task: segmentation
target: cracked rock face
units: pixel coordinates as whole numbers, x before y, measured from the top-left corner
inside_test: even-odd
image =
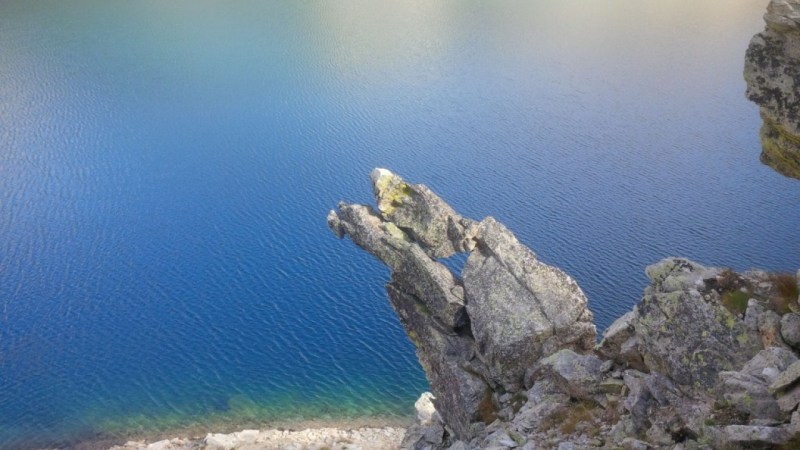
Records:
[[[763,150],[761,157],[762,162],[784,175],[800,179],[800,0],[771,0],[765,15],[766,29],[753,37],[745,55],[744,77],[747,83],[746,95],[748,99],[758,104],[764,122],[760,132]]]
[[[596,332],[586,297],[575,281],[561,270],[543,263],[506,228],[490,216],[479,223],[461,216],[426,186],[410,184],[386,169],[376,169],[370,174],[378,210],[362,205],[340,204],[338,210],[329,212],[328,225],[338,237],[348,236],[360,247],[377,257],[393,271],[387,287],[389,298],[417,352],[435,397],[434,404],[445,422],[459,438],[469,439],[473,423],[493,420],[495,408],[491,400],[494,393],[522,392],[525,371],[541,358],[566,348],[579,352],[590,351],[594,345]],[[454,275],[436,259],[450,256],[457,252],[471,252],[461,276]]]
[[[586,297],[575,281],[559,269],[542,263],[531,250],[520,243],[510,231],[491,216],[480,223],[476,236],[477,246],[470,255],[463,270],[466,306],[472,325],[472,331],[479,348],[487,363],[492,377],[508,391],[520,391],[525,371],[541,358],[566,347],[583,352],[593,347],[596,334]]]

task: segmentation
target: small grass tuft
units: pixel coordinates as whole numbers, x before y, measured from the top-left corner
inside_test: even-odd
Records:
[[[716,278],[716,290],[720,293],[737,291],[744,286],[744,282],[740,276],[730,268],[725,268]]]
[[[477,416],[480,421],[488,425],[495,421],[497,418],[497,410],[494,404],[492,397],[492,389],[487,388],[485,392],[484,397],[478,405],[477,412]]]
[[[583,423],[594,424],[599,409],[587,401],[571,402],[571,403],[558,409],[541,421],[539,428],[542,432],[557,426],[560,432],[565,435],[569,435],[575,433],[578,429],[579,424]],[[592,434],[590,429],[588,434]]]
[[[775,310],[780,313],[784,314],[798,309],[798,294],[799,296],[797,281],[793,275],[784,273],[770,275],[770,280],[773,284],[773,294],[771,297],[771,302]]]
[[[731,313],[740,317],[744,314],[747,308],[748,301],[753,296],[748,292],[744,292],[736,290],[738,291],[730,291],[722,293],[721,301],[722,305],[726,307]]]

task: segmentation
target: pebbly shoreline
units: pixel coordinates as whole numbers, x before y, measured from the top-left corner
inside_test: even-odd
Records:
[[[319,427],[300,430],[276,429],[258,430],[254,429],[244,430],[226,434],[218,433],[208,433],[204,438],[186,438],[182,437],[152,441],[145,440],[133,441],[111,447],[110,450],[226,450],[234,449],[243,450],[353,450],[391,450],[399,448],[407,428],[395,427],[361,427],[357,428]]]

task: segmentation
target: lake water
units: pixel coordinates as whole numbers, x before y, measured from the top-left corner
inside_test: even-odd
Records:
[[[712,265],[792,271],[800,267],[800,182],[783,177],[759,163],[758,108],[744,99],[743,56],[750,37],[763,28],[764,0],[610,0],[338,2],[209,1],[4,0],[0,5],[0,448],[18,448],[189,426],[227,426],[280,419],[408,416],[427,382],[382,290],[389,272],[348,241],[339,241],[326,229],[325,214],[340,200],[371,202],[368,172],[377,165],[390,168],[412,181],[427,184],[467,217],[496,216],[547,261],[572,273],[587,293],[600,330],[637,302],[645,285],[644,266],[674,254]]]

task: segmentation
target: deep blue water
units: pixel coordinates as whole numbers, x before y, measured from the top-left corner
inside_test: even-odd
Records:
[[[388,167],[412,181],[426,183],[461,212],[476,219],[494,214],[545,260],[569,271],[587,292],[600,330],[637,302],[645,284],[644,266],[669,255],[683,255],[708,264],[794,272],[800,265],[800,184],[759,164],[758,109],[744,99],[743,54],[751,36],[763,28],[764,1],[742,0],[639,0],[494,2],[464,1],[349,2],[8,0],[0,1],[0,448],[53,444],[129,432],[150,432],[195,424],[210,426],[287,418],[405,417],[427,384],[382,289],[388,272],[349,242],[339,242],[325,227],[325,214],[340,200],[371,202],[367,173],[375,166]]]

